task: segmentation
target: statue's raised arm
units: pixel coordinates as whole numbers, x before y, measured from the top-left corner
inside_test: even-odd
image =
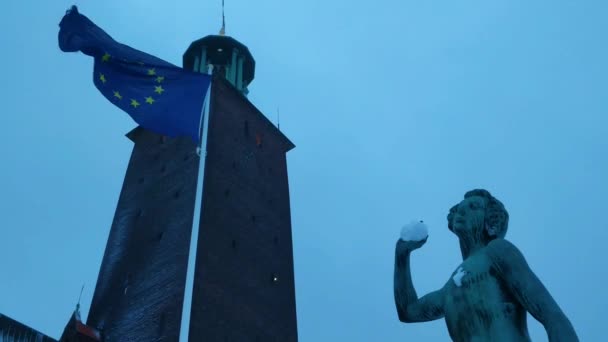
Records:
[[[443,297],[442,290],[436,291],[428,294],[419,299],[412,282],[410,267],[410,255],[412,251],[421,247],[426,241],[428,237],[422,237],[422,239],[417,241],[399,239],[396,245],[395,252],[394,291],[395,302],[399,319],[402,322],[422,322],[429,321],[441,318],[444,314],[443,307]],[[411,229],[416,229],[416,226],[412,226]]]
[[[448,228],[458,237],[463,261],[449,277],[447,283],[439,290],[418,298],[412,282],[410,270],[410,256],[412,251],[423,246],[427,239],[400,239],[397,243],[395,253],[394,291],[396,307],[400,321],[408,323],[428,321],[444,317],[451,337],[455,341],[493,341],[530,342],[526,320],[528,312],[544,326],[550,341],[577,342],[578,338],[571,323],[542,283],[528,266],[521,252],[512,244],[504,239],[508,225],[508,214],[502,203],[485,190],[474,190],[466,193],[463,201],[452,207],[448,215]]]

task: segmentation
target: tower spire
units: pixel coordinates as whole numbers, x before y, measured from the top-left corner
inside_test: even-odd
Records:
[[[220,30],[219,35],[224,36],[225,34],[225,23],[224,6],[224,0],[222,0],[222,26]]]

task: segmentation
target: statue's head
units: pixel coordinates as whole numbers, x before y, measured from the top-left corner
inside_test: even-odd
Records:
[[[506,234],[508,226],[508,213],[502,203],[491,195],[487,190],[480,189],[476,189],[466,193],[463,201],[451,208],[447,218],[448,220],[448,228],[459,237],[468,237],[475,236],[481,241],[487,243],[496,238],[504,238]]]

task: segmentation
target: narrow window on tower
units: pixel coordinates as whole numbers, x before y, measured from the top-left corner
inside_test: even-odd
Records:
[[[262,146],[262,138],[261,134],[257,133],[256,136],[256,146],[257,144],[258,148],[261,148]]]
[[[158,334],[161,335],[163,334],[165,330],[166,320],[166,313],[164,312],[160,314],[159,321],[158,330]]]
[[[135,227],[137,227],[140,221],[142,216],[143,216],[143,212],[142,209],[137,209],[134,216],[133,225]]]
[[[125,279],[124,286],[124,293],[122,294],[126,295],[128,291],[130,283],[131,283],[131,275],[132,274],[128,273]]]
[[[235,239],[233,239],[231,243],[232,249],[235,250],[236,250],[237,246],[237,243]]]
[[[249,126],[248,121],[245,121],[244,124],[244,134],[247,138],[249,135]]]

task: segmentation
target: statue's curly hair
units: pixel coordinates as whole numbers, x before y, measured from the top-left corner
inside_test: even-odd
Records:
[[[474,196],[478,196],[486,199],[487,203],[484,226],[495,227],[496,236],[491,236],[486,233],[484,228],[484,234],[488,241],[497,238],[504,238],[507,232],[509,215],[503,204],[497,199],[491,195],[489,191],[482,189],[475,189],[467,192],[464,196],[465,199]],[[452,232],[453,230],[452,220],[457,209],[458,204],[451,208],[447,216],[448,223],[448,227]]]

